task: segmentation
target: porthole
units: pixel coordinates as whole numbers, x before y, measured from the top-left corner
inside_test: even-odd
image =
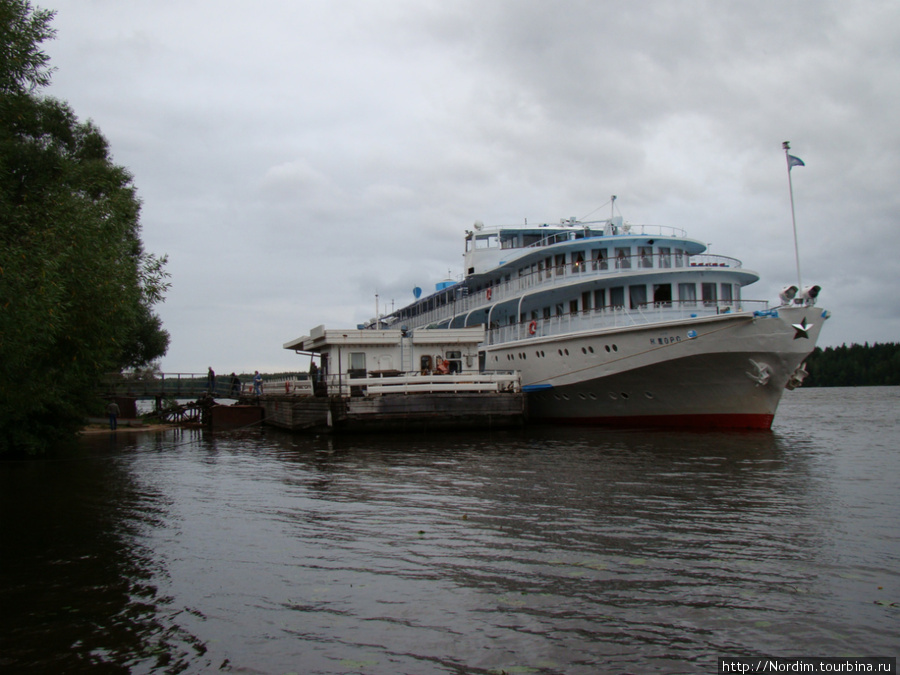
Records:
[[[605,350],[610,353],[611,349],[609,345],[605,345]]]
[[[578,396],[581,400],[587,400],[587,398],[585,394],[583,393],[579,393]]]
[[[611,400],[617,400],[618,396],[613,392],[609,392],[608,395]]]
[[[653,400],[654,396],[651,392],[647,391],[645,391],[644,394],[645,398]]]
[[[558,353],[561,357],[563,354],[562,349],[558,349]]]
[[[627,393],[623,392],[619,395],[624,399],[628,399],[629,397],[629,395]]]
[[[617,352],[618,350],[618,348],[616,344],[613,344],[612,347],[613,351]]]
[[[536,356],[539,357],[541,356],[541,352],[540,351],[536,351]]]
[[[594,353],[594,349],[593,346],[589,346],[588,349],[590,353]]]
[[[591,392],[588,395],[588,397],[592,400],[596,401],[597,399],[597,397],[595,393]]]
[[[569,395],[564,393],[564,394],[561,395],[563,400],[567,401],[571,400],[570,399]]]
[[[567,357],[569,354],[569,352],[567,348],[563,350],[565,351],[564,352]]]
[[[587,354],[587,349],[584,347],[582,347],[582,350],[583,354]]]

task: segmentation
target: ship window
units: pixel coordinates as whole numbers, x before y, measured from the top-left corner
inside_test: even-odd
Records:
[[[653,303],[669,305],[672,300],[672,289],[671,284],[655,284],[653,288]]]
[[[565,313],[564,311],[564,307],[563,303],[557,303],[555,308],[555,312],[556,316],[561,316]]]
[[[487,235],[480,235],[476,237],[476,249],[494,248],[498,247],[498,236],[495,234],[491,234]]]
[[[584,257],[584,253],[580,251],[577,251],[572,254],[573,259],[572,268],[573,273],[578,273],[583,272],[585,268]]]
[[[652,246],[639,246],[639,263],[641,268],[652,268]]]
[[[668,247],[659,247],[659,266],[662,268],[671,268],[671,249]]]
[[[723,283],[721,286],[721,298],[723,302],[727,303],[731,303],[733,300],[733,287],[731,284]]]
[[[556,272],[557,276],[565,275],[566,259],[565,254],[559,254],[555,256],[556,266]]]
[[[570,313],[575,314],[577,314],[578,310],[578,299],[574,299],[569,301],[569,309]]]
[[[717,285],[714,283],[707,283],[705,282],[701,284],[702,288],[702,299],[704,304],[708,306],[711,305],[715,305],[717,301]]]
[[[631,269],[630,248],[616,248],[616,269]]]
[[[543,311],[543,318],[546,319],[550,319],[551,317],[551,308],[549,307],[544,307],[542,311]]]
[[[684,253],[682,249],[676,248],[674,251],[675,263],[675,267],[684,267]]]
[[[607,253],[606,249],[592,249],[592,269],[595,271],[608,269]]]
[[[610,289],[610,305],[613,307],[624,307],[625,301],[624,287],[614,287]]]
[[[629,286],[630,306],[631,309],[636,309],[644,306],[647,302],[647,289],[646,285]]]
[[[594,291],[594,308],[598,310],[604,309],[606,305],[606,289],[598,289]]]
[[[696,303],[697,298],[696,291],[696,284],[692,283],[678,283],[678,289],[679,299],[683,305],[692,306]]]
[[[581,302],[582,300],[582,309],[586,312],[590,310],[592,305],[591,302],[591,295],[590,291],[586,291],[582,293]]]

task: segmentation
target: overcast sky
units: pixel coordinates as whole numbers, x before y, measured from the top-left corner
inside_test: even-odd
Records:
[[[589,0],[258,0],[33,0],[40,7],[56,10],[57,38],[44,46],[57,70],[47,93],[69,102],[81,120],[92,119],[111,143],[114,160],[132,171],[142,204],[143,240],[148,251],[169,256],[172,287],[159,311],[172,343],[161,365],[166,372],[305,370],[309,361],[280,347],[315,326],[352,327],[375,314],[377,292],[382,310],[412,301],[412,289],[462,274],[463,235],[476,219],[491,224],[550,222],[592,214],[614,195],[627,222],[676,226],[761,274],[762,280],[744,290],[744,298],[775,300],[781,287],[796,280],[784,140],[807,165],[792,169],[803,281],[822,285],[819,304],[832,312],[819,344],[900,341],[900,110],[900,2],[849,0],[698,1]]]

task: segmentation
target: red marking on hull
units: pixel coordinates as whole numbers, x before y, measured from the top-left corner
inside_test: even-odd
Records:
[[[654,415],[639,416],[613,416],[569,418],[543,417],[532,420],[539,422],[566,425],[589,426],[606,426],[624,428],[643,428],[648,427],[702,430],[717,429],[743,429],[770,430],[775,414],[754,414],[724,413],[719,414]]]

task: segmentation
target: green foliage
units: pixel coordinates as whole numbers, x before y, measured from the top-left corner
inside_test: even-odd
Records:
[[[848,348],[846,344],[839,347],[816,348],[805,362],[810,375],[804,383],[804,387],[867,386],[900,385],[900,343],[870,344],[861,345],[851,344]]]
[[[169,338],[152,309],[168,288],[165,260],[145,253],[140,239],[139,204],[129,171],[113,164],[106,139],[92,123],[80,123],[66,103],[36,96],[32,90],[50,81],[46,57],[36,49],[39,42],[53,35],[49,27],[52,12],[33,12],[26,0],[0,0],[0,110],[0,384],[0,453],[10,450],[37,451],[74,436],[92,402],[88,397],[94,381],[103,373],[143,365],[165,354]]]
[[[50,58],[39,49],[39,44],[55,36],[55,32],[50,26],[50,22],[56,13],[48,10],[33,10],[28,0],[3,0],[0,4],[0,86],[0,92],[28,92],[49,84],[52,70],[48,65]]]

